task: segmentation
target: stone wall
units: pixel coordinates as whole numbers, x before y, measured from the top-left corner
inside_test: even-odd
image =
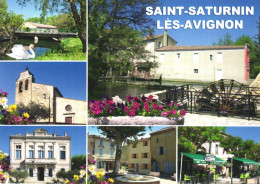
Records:
[[[83,101],[71,99],[59,97],[56,97],[56,122],[60,122],[64,123],[66,117],[72,117],[72,121],[73,123],[82,124],[86,124],[87,114],[87,105],[85,101]],[[69,105],[71,106],[71,110],[66,110],[65,107],[67,106]]]

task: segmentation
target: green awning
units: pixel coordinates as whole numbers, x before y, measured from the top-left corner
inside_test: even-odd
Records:
[[[244,165],[260,165],[260,162],[256,162],[252,160],[248,159],[242,158],[233,157],[233,161],[235,161],[239,162]]]
[[[181,153],[185,156],[189,158],[188,159],[184,159],[183,157],[183,161],[188,161],[192,160],[194,164],[207,164],[207,160],[206,162],[205,159],[206,155],[201,154],[185,153]],[[211,164],[216,165],[223,165],[227,164],[227,162],[215,156],[215,161],[208,162]]]

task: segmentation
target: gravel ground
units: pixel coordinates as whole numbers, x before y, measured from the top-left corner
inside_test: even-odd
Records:
[[[260,119],[259,121],[255,120],[251,120],[235,118],[225,117],[221,117],[209,115],[199,114],[193,114],[187,113],[184,119],[184,125],[193,126],[227,126],[240,125],[244,126],[253,125],[253,126],[258,125],[259,127],[260,123]]]

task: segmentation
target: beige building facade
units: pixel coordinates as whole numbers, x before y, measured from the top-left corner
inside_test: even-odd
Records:
[[[65,132],[63,136],[58,135],[54,132],[53,134],[50,134],[45,130],[41,128],[40,129],[34,130],[33,133],[26,132],[26,134],[10,135],[10,150],[11,168],[21,170],[27,170],[29,174],[28,178],[24,181],[27,183],[47,182],[51,182],[55,178],[58,171],[67,171],[71,170],[71,137],[66,134]]]
[[[128,171],[134,172],[137,173],[146,174],[150,173],[151,165],[150,143],[150,138],[144,138],[137,141],[139,142],[132,144],[131,144],[127,147],[129,147],[128,160]]]
[[[171,175],[175,172],[176,160],[176,128],[174,127],[168,127],[170,128],[165,128],[157,131],[150,134],[151,136],[151,162],[152,164],[151,171],[156,172],[158,172],[166,174],[171,174]]]
[[[64,98],[58,88],[54,86],[43,84],[35,83],[35,79],[33,74],[27,68],[26,71],[22,72],[16,82],[15,100],[15,104],[22,104],[27,105],[31,102],[35,102],[36,104],[40,104],[44,105],[48,109],[50,114],[49,118],[38,120],[41,122],[68,123],[86,124],[87,109],[86,101]]]
[[[96,162],[96,171],[99,171],[108,172],[113,170],[115,162],[116,146],[114,142],[114,141],[108,139],[100,136],[94,135],[88,135],[88,157],[94,159]]]
[[[22,28],[26,28],[28,32],[32,32],[45,33],[58,33],[58,28],[54,26],[50,25],[43,24],[30,22],[24,22],[22,26]]]

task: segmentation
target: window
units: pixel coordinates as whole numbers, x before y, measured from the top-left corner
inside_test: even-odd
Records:
[[[159,141],[159,138],[156,138],[156,143],[160,142]]]
[[[141,158],[149,158],[149,154],[147,153],[143,153],[142,155],[144,156]]]
[[[34,158],[34,151],[33,150],[29,150],[29,158]]]
[[[100,140],[100,145],[103,145],[103,140]]]
[[[181,53],[177,53],[176,56],[176,62],[180,62],[181,60],[180,61],[181,56],[180,58]]]
[[[99,150],[99,155],[102,156],[103,154],[103,149],[101,147]]]
[[[65,172],[65,169],[63,168],[61,168],[61,171]]]
[[[135,164],[133,162],[131,165],[131,168],[135,168]]]
[[[132,154],[132,158],[136,159],[137,158],[138,158],[137,154]]]
[[[44,158],[44,151],[43,150],[39,150],[38,153],[38,158]]]
[[[198,69],[194,69],[194,74],[198,74]]]
[[[148,164],[142,164],[141,168],[142,166],[142,169],[148,169]]]
[[[216,61],[216,62],[221,63],[222,63],[222,52],[217,52]]]
[[[25,83],[25,90],[28,90],[28,78]]]
[[[31,168],[29,168],[29,177],[33,177],[33,169]]]
[[[16,157],[14,158],[18,159],[21,159],[21,145],[16,145]]]
[[[16,150],[16,159],[21,159],[21,150]]]
[[[132,147],[132,148],[136,148],[137,146],[137,144],[133,144]]]
[[[143,144],[143,146],[148,146],[148,141],[144,141]]]
[[[48,158],[51,159],[53,158],[53,152],[54,151],[50,150],[48,152]]]
[[[114,143],[110,143],[110,147],[114,148],[115,144]]]
[[[111,150],[110,152],[110,156],[113,157],[114,155],[114,150]]]
[[[193,57],[193,61],[194,63],[198,63],[199,61],[199,53],[194,53]]]
[[[72,110],[72,106],[71,105],[67,105],[65,108],[66,111],[71,111]]]
[[[49,173],[49,177],[52,177],[53,176],[53,172],[52,168],[49,168],[49,172],[47,173]]]
[[[20,82],[19,85],[19,92],[21,93],[23,90],[23,82]]]
[[[65,151],[60,151],[60,159],[65,159],[66,158],[65,153]]]
[[[158,147],[158,155],[165,155],[166,153],[166,147]]]
[[[172,136],[171,135],[171,133],[168,133],[168,137]]]
[[[213,59],[213,55],[210,55],[210,61],[214,60]]]
[[[218,154],[218,151],[219,145],[217,144],[216,143],[215,154]]]
[[[162,42],[160,40],[158,43],[158,48],[162,47]]]

